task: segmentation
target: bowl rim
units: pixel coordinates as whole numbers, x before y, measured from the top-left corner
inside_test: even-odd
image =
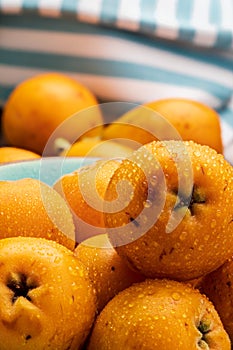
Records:
[[[11,162],[0,164],[0,181],[12,181],[27,178],[39,179],[49,185],[53,185],[60,177],[64,175],[72,172],[80,168],[80,167],[90,165],[96,162],[100,158],[84,157],[68,157],[54,156],[52,157],[43,157],[35,159]]]

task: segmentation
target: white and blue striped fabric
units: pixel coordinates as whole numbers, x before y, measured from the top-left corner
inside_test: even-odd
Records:
[[[223,137],[227,158],[233,161],[233,0],[55,0],[0,0],[0,103],[3,105],[13,88],[22,80],[38,73],[49,71],[59,71],[67,74],[86,84],[96,95],[100,101],[123,101],[141,103],[165,97],[187,97],[203,102],[216,109],[221,116]]]

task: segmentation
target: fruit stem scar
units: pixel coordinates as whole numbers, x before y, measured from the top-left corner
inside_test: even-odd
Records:
[[[200,321],[200,322],[197,328],[198,328],[198,329],[202,335],[201,339],[199,340],[198,345],[202,348],[203,348],[203,346],[207,344],[208,347],[208,345],[206,339],[206,333],[207,335],[210,331],[210,323],[206,321]],[[206,348],[206,346],[204,347],[205,348]]]
[[[7,286],[10,290],[14,293],[12,297],[12,303],[13,303],[21,296],[25,298],[30,301],[32,300],[28,294],[28,292],[31,290],[37,288],[37,285],[28,280],[27,276],[25,274],[21,273],[12,273],[8,279]]]
[[[179,202],[175,205],[174,210],[177,210],[181,208],[186,207],[190,210],[192,216],[193,215],[194,215],[193,205],[196,204],[203,204],[206,202],[206,198],[204,193],[194,185],[192,190],[192,194],[191,195],[186,197],[181,194],[179,194]]]

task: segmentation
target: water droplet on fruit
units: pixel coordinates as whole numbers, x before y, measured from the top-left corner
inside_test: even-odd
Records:
[[[140,299],[144,298],[144,294],[142,293],[138,295],[139,300]]]
[[[175,292],[173,293],[172,294],[172,299],[176,301],[179,301],[181,297],[179,293]]]
[[[143,202],[144,207],[146,208],[150,208],[151,207],[153,203],[149,200],[147,200]]]
[[[216,220],[212,220],[211,223],[210,227],[211,225],[211,228],[214,228],[216,225]]]
[[[153,241],[152,243],[151,241],[151,246],[154,248],[156,248],[160,245],[155,241]]]
[[[200,157],[201,153],[198,151],[194,151],[194,155],[198,157]]]
[[[180,234],[180,236],[179,237],[181,241],[184,241],[187,237],[188,233],[184,231]]]

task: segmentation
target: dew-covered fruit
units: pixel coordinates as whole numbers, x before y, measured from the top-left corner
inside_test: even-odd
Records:
[[[13,237],[0,240],[0,328],[1,350],[21,350],[50,349],[63,350],[67,349],[74,350],[80,349],[89,333],[95,317],[96,305],[95,294],[86,270],[82,263],[75,257],[73,252],[58,243],[41,238],[27,237]]]
[[[233,280],[233,259],[231,258],[224,263],[221,267],[207,275],[202,279],[200,287],[201,291],[206,294],[213,303],[221,318],[223,324],[225,328],[228,333],[231,340],[233,343]]]
[[[103,215],[104,207],[104,195],[110,179],[114,172],[120,164],[117,160],[99,160],[90,165],[84,166],[69,174],[64,175],[55,183],[53,187],[64,199],[68,205],[73,215],[73,220],[75,225],[76,235],[76,241],[79,243],[94,235],[106,232],[105,231],[105,227]]]
[[[79,244],[75,250],[75,254],[80,261],[86,266],[91,280],[95,288],[97,300],[98,312],[102,310],[109,300],[113,298],[117,294],[134,283],[143,281],[145,277],[129,268],[125,261],[118,255],[116,251],[111,245],[106,234],[102,234],[88,239]]]
[[[197,290],[183,283],[170,280],[157,280],[155,279],[135,284],[121,292],[109,302],[98,317],[94,326],[90,339],[88,350],[116,350],[120,349],[131,350],[149,350],[153,349],[168,350],[197,350],[205,349],[212,350],[217,349],[226,350],[230,350],[230,340],[212,303],[203,295]]]
[[[111,243],[122,257],[126,259],[131,267],[150,278],[162,277],[180,280],[191,280],[204,275],[216,269],[233,255],[233,225],[232,214],[233,192],[233,167],[225,160],[223,156],[207,146],[197,144],[192,141],[165,141],[163,142],[153,142],[141,147],[133,153],[131,157],[123,161],[113,175],[106,190],[105,201],[113,204],[112,210],[104,213],[105,222]]]
[[[0,238],[5,238],[19,236],[41,237],[55,241],[73,250],[75,246],[75,230],[72,215],[65,201],[54,189],[37,179],[27,178],[13,181],[0,181]]]

